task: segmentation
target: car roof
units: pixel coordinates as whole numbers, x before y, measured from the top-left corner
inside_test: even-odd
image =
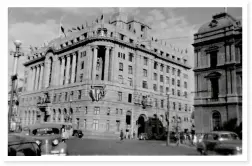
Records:
[[[35,140],[33,138],[22,135],[13,134],[9,134],[8,137],[8,144],[11,145],[23,143],[35,142]]]

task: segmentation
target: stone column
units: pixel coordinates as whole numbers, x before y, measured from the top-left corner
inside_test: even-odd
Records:
[[[232,94],[231,93],[231,87],[232,89],[231,82],[232,82],[231,77],[231,70],[229,70],[231,69],[227,70],[227,81],[228,91],[228,95]]]
[[[32,72],[32,88],[30,89],[34,90],[35,78],[35,74],[36,70],[35,72],[35,67],[33,67]]]
[[[110,80],[108,79],[109,71],[109,53],[110,47],[106,46],[105,61],[105,67],[104,76],[104,80],[106,81]]]
[[[70,68],[70,59],[71,61],[70,57],[71,58],[69,54],[67,57],[67,64],[66,68],[66,72],[65,76],[66,74],[65,84],[69,84],[70,80],[69,82],[69,78],[70,72],[69,74]]]
[[[47,60],[47,65],[45,65],[46,72],[45,73],[45,78],[44,82],[45,80],[45,85],[44,83],[45,87],[45,88],[49,87],[49,82],[50,78],[51,68],[52,62],[50,58],[48,59]]]
[[[75,81],[76,74],[75,76],[76,68],[76,53],[73,53],[72,66],[71,80],[71,83],[74,83]]]
[[[53,77],[54,81],[54,85],[56,86],[59,86],[61,82],[60,81],[61,75],[59,74],[61,74],[60,59],[57,57],[55,61],[55,68],[53,69],[56,69],[52,72],[54,72],[54,79]]]
[[[40,72],[40,78],[39,83],[40,81],[39,85],[39,89],[42,89],[43,85],[41,84],[43,84],[43,80],[44,68],[44,64],[41,64],[40,69],[41,67]]]
[[[63,85],[64,80],[64,76],[65,64],[65,57],[62,57],[61,60],[61,66],[60,79],[60,85]]]
[[[226,61],[224,62],[229,62],[230,58],[230,46],[228,45],[226,45]]]
[[[235,61],[235,57],[236,59],[235,54],[235,45],[233,43],[231,46],[231,50],[230,61]]]
[[[28,90],[31,91],[32,89],[32,80],[33,72],[33,68],[31,67],[29,72],[28,83]]]
[[[115,61],[115,57],[114,50],[115,50],[112,46],[111,48],[110,63],[109,67],[110,65],[110,70],[109,81],[114,81],[114,73]]]
[[[97,51],[98,47],[97,46],[93,46],[94,52],[93,57],[93,61],[92,65],[93,63],[92,68],[92,80],[95,81],[96,77],[96,72],[97,58]]]
[[[35,90],[38,90],[38,86],[39,82],[38,83],[39,79],[40,66],[37,66],[36,73],[35,86]]]
[[[236,75],[236,71],[234,68],[232,71],[232,86],[233,92],[232,90],[233,94],[237,95],[237,82]]]

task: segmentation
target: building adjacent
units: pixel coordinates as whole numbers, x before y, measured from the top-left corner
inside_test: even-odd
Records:
[[[241,21],[233,17],[227,13],[220,13],[213,16],[211,21],[202,25],[196,34],[194,34],[194,54],[195,64],[194,68],[195,78],[195,91],[196,91],[194,100],[195,118],[196,132],[201,133],[222,129],[224,122],[237,118],[237,126],[242,122],[242,26]]]
[[[170,103],[170,130],[174,130],[176,116],[180,121],[180,130],[191,129],[191,123],[192,101],[189,88],[190,84],[189,72],[191,71],[188,62],[187,50],[179,51],[170,44],[158,41],[152,37],[150,33],[151,27],[132,16],[125,13],[120,12],[112,15],[108,23],[104,23],[103,16],[90,25],[78,27],[76,31],[69,33],[65,36],[58,37],[41,48],[33,50],[32,54],[25,64],[25,77],[24,90],[20,98],[20,112],[22,112],[22,126],[43,122],[64,122],[69,121],[75,124],[76,128],[82,129],[85,134],[118,136],[121,129],[125,130],[128,129],[130,133],[140,133],[145,132],[145,124],[149,117],[157,116],[165,127],[166,123],[165,113],[167,110],[167,93],[170,93],[169,101]]]

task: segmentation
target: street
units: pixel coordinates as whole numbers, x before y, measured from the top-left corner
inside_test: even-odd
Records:
[[[119,141],[121,140],[98,139],[88,139],[86,138],[82,139],[74,138],[67,141],[69,155],[157,155],[161,156],[168,155],[199,155],[199,153],[193,148],[186,147],[182,146],[177,147],[172,145],[168,147],[165,146],[165,141],[156,141],[152,140],[150,141],[128,140]]]

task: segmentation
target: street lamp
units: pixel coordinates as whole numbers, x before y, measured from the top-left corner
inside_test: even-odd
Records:
[[[169,146],[170,142],[170,141],[169,138],[170,140],[169,126],[169,105],[170,101],[169,103],[170,94],[168,91],[167,96],[167,112],[166,116],[167,126],[167,135],[166,146]]]
[[[11,55],[14,55],[14,61],[13,72],[11,76],[11,92],[10,103],[8,115],[8,130],[10,133],[11,129],[11,123],[13,107],[14,90],[15,82],[17,79],[17,73],[18,61],[19,57],[23,55],[20,51],[20,47],[22,43],[20,40],[15,40],[17,41],[14,41],[15,48],[15,52],[11,51]]]

